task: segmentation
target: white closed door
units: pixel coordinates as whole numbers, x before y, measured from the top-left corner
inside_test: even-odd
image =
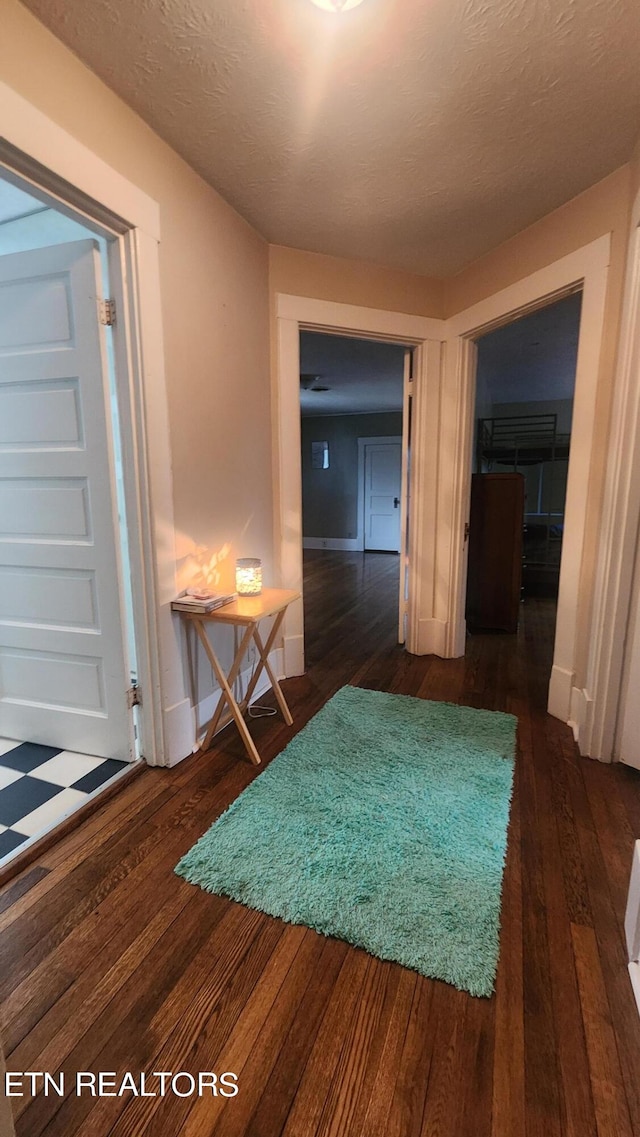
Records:
[[[112,419],[104,334],[98,315],[100,265],[97,244],[89,240],[0,257],[0,736],[126,761],[131,757],[130,717],[119,581],[118,525],[111,440]]]
[[[397,442],[376,444],[368,443],[365,448],[364,491],[364,550],[373,550],[398,552],[400,547],[402,445],[401,440]]]

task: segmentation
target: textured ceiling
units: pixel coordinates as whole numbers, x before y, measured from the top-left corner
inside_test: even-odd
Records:
[[[41,0],[26,0],[26,5],[85,61],[271,242],[336,255],[366,259],[427,274],[447,276],[628,161],[640,124],[640,3],[636,0],[369,0],[341,17],[321,11],[307,0]]]

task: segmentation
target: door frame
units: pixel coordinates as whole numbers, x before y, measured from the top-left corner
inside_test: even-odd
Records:
[[[588,515],[596,507],[600,489],[592,483],[591,472],[598,382],[610,255],[610,238],[607,234],[448,319],[445,394],[441,431],[455,442],[441,463],[442,489],[438,547],[439,578],[449,595],[448,655],[464,655],[465,631],[464,604],[466,584],[465,526],[469,513],[476,375],[476,338],[580,289],[583,295],[579,335],[563,546],[553,664],[549,689],[548,710],[553,716],[575,725],[575,732],[585,717],[586,691],[575,686],[580,646],[586,643],[596,581],[586,585],[581,581]]]
[[[400,445],[402,452],[403,442],[403,436],[358,437],[358,470],[357,501],[357,549],[364,551],[365,535],[365,458],[367,445]],[[401,461],[401,477],[404,456],[403,453]],[[402,552],[401,547],[397,552]],[[403,537],[400,536],[400,543]],[[402,490],[400,495],[402,499]]]
[[[445,326],[442,320],[309,298],[283,293],[275,294],[276,356],[274,383],[274,547],[282,586],[303,593],[302,491],[299,388],[299,337],[301,331],[320,331],[324,333],[396,343],[414,349],[414,405],[412,419],[412,493],[410,505],[407,638],[406,649],[419,655],[433,651],[442,655],[441,623],[434,619],[433,606],[435,564],[432,541],[424,538],[435,531],[441,352]],[[302,598],[288,608],[284,630],[284,669],[286,677],[304,673],[304,615]]]
[[[640,191],[632,205],[618,353],[614,385],[614,396],[608,446],[610,457],[606,470],[602,511],[602,533],[597,559],[593,623],[586,680],[585,714],[580,726],[578,741],[582,753],[606,761],[622,759],[620,748],[625,698],[629,697],[627,685],[633,638],[628,634],[633,605],[638,603],[633,591],[637,586],[640,563],[639,539],[640,525]]]
[[[170,765],[191,751],[193,730],[189,700],[185,698],[179,647],[171,621],[170,604],[175,588],[175,558],[170,449],[159,280],[160,209],[156,202],[6,84],[0,81],[0,113],[4,132],[0,142],[0,165],[4,177],[107,238],[110,281],[116,303],[117,318],[113,331],[121,430],[134,609],[138,680],[142,698],[137,728],[141,754],[150,765]]]

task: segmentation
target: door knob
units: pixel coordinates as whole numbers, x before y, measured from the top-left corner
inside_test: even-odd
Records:
[[[393,501],[394,507],[394,508],[398,508],[400,502],[398,497],[394,497]]]

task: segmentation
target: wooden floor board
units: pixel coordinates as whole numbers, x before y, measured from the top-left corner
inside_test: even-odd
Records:
[[[300,1082],[297,1094],[282,1131],[288,1137],[314,1137],[321,1122],[328,1096],[334,1083],[334,1073],[344,1061],[344,1050],[357,1015],[358,1005],[370,965],[366,954],[358,949],[347,954],[329,1001]]]
[[[579,758],[570,730],[545,713],[555,621],[552,601],[526,600],[517,635],[471,636],[462,660],[411,656],[395,643],[398,561],[394,556],[320,552],[305,553],[307,673],[284,683],[295,722],[288,728],[279,717],[254,720],[250,726],[266,765],[343,683],[513,713],[519,720],[518,755],[503,891],[500,956],[495,996],[481,1000],[309,930],[288,925],[188,885],[173,872],[177,860],[261,771],[250,766],[233,726],[217,736],[214,748],[169,770],[147,770],[0,890],[0,1013],[9,1070],[65,1071],[67,1095],[14,1098],[18,1137],[382,1137],[629,1137],[640,1132],[640,1023],[626,969],[623,922],[633,840],[640,835],[640,774]],[[76,1097],[75,1072],[232,1070],[239,1075],[239,1097]]]
[[[281,1133],[295,1097],[326,1008],[346,955],[350,949],[342,942],[319,937],[320,954],[317,964],[310,974],[308,984],[298,1006],[298,1011],[274,1056],[274,1066],[246,1125],[246,1137],[276,1137]]]

